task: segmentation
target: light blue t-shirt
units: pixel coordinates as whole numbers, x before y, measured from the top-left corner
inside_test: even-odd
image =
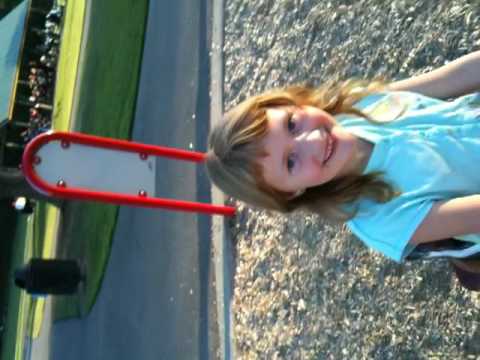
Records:
[[[382,121],[381,125],[373,124],[362,118],[354,117],[339,117],[337,120],[352,133],[375,144],[372,153],[364,173],[379,171],[384,173],[384,179],[402,193],[387,203],[379,203],[366,199],[358,201],[358,214],[346,223],[352,232],[370,247],[399,262],[406,256],[411,249],[407,247],[412,235],[428,213],[435,201],[465,196],[480,193],[480,93],[467,95],[448,102],[408,92],[389,92],[391,93],[371,95],[361,100],[356,107],[364,111],[376,119]],[[480,242],[480,236],[478,234],[459,237],[465,240]]]

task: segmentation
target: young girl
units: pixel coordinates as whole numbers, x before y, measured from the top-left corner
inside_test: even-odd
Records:
[[[249,98],[226,113],[224,121],[211,131],[206,166],[211,179],[225,193],[252,205],[284,212],[306,209],[332,219],[345,221],[352,232],[369,246],[400,262],[419,244],[452,237],[475,242],[480,242],[480,182],[480,94],[470,93],[480,89],[480,52],[474,52],[430,73],[391,84],[376,82],[349,81],[337,84],[330,83],[318,88],[294,86],[274,90]],[[452,101],[439,100],[460,96]]]

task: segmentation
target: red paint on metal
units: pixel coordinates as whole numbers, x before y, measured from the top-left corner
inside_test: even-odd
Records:
[[[156,208],[163,208],[174,210],[231,216],[235,215],[235,208],[233,207],[195,202],[151,197],[134,195],[101,191],[94,191],[86,189],[59,186],[58,184],[52,185],[44,181],[37,174],[34,167],[37,151],[48,142],[55,141],[74,143],[93,147],[138,153],[147,156],[162,156],[186,161],[201,162],[206,158],[204,153],[183,150],[128,141],[95,136],[72,132],[48,132],[38,136],[28,143],[24,151],[22,162],[22,169],[28,182],[38,191],[49,196],[53,196],[70,199],[98,201],[122,205],[129,205]]]

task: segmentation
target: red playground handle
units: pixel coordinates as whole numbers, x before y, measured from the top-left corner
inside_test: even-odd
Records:
[[[151,156],[161,156],[185,161],[202,162],[206,159],[204,153],[183,150],[174,148],[150,145],[141,143],[70,132],[47,132],[36,137],[26,145],[22,160],[22,165],[25,176],[29,183],[38,191],[47,195],[62,198],[106,202],[121,205],[129,205],[156,208],[163,208],[172,210],[231,216],[235,215],[235,208],[233,207],[196,202],[152,197],[141,191],[136,195],[115,192],[103,191],[85,188],[68,186],[60,181],[56,183],[48,182],[41,178],[35,168],[42,161],[37,154],[40,149],[47,144],[55,141],[60,142],[62,148],[68,148],[72,143],[92,148],[112,150],[116,152],[137,153],[142,159]]]

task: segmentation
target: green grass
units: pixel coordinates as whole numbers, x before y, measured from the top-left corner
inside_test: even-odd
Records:
[[[54,129],[64,131],[69,130],[72,113],[80,54],[80,49],[83,33],[83,28],[85,12],[85,0],[65,1],[61,0],[56,2],[65,6],[65,16],[63,24],[59,62],[57,68],[56,83],[54,101],[54,111],[52,115]],[[51,205],[40,203],[36,210],[35,215],[34,247],[42,249],[38,252],[42,257],[47,258],[55,257],[55,245],[53,240],[58,229],[59,220],[61,216],[59,209]],[[43,319],[44,301],[42,300],[36,302],[32,332],[32,337],[36,337],[39,333],[41,324]],[[60,239],[61,243],[65,239]]]
[[[54,101],[53,126],[56,130],[68,130],[71,117],[76,81],[80,50],[85,9],[85,0],[67,1],[62,36],[60,57],[57,69],[57,77]]]
[[[35,301],[28,295],[24,292],[19,290],[11,280],[6,290],[8,293],[8,310],[5,325],[5,332],[2,337],[2,342],[1,359],[23,359],[24,336],[32,326],[33,316],[33,308]],[[17,229],[15,239],[16,246],[13,247],[12,256],[12,263],[9,278],[13,278],[14,269],[25,263],[33,254],[33,224],[32,219],[25,216],[20,216],[17,225]]]
[[[90,25],[85,49],[83,66],[78,82],[78,107],[72,115],[75,120],[74,130],[97,135],[125,139],[129,138],[134,114],[143,48],[144,34],[148,9],[148,0],[131,2],[127,0],[92,1]],[[104,204],[82,203],[72,203],[67,204],[63,216],[62,242],[58,244],[61,257],[85,259],[87,266],[87,274],[88,284],[85,297],[79,298],[62,298],[55,302],[54,319],[61,319],[88,313],[94,303],[101,284],[110,251],[112,238],[119,207]]]
[[[14,246],[12,247],[11,262],[8,277],[10,280],[5,290],[8,295],[7,316],[5,327],[6,330],[2,337],[2,348],[1,359],[23,359],[23,355],[25,340],[25,336],[29,336],[34,337],[39,330],[41,323],[41,316],[39,319],[37,308],[44,303],[44,299],[34,299],[16,287],[11,279],[13,279],[13,273],[16,268],[26,263],[33,257],[42,257],[44,250],[45,233],[51,234],[52,229],[48,230],[49,225],[48,212],[44,203],[37,203],[35,214],[32,216],[19,215],[15,233]]]
[[[133,1],[127,0],[104,0],[92,2],[92,7],[89,36],[87,42],[84,73],[80,81],[80,89],[79,108],[76,117],[78,122],[78,129],[84,132],[119,138],[129,138],[134,113],[143,47],[144,34],[148,9],[148,0]]]

